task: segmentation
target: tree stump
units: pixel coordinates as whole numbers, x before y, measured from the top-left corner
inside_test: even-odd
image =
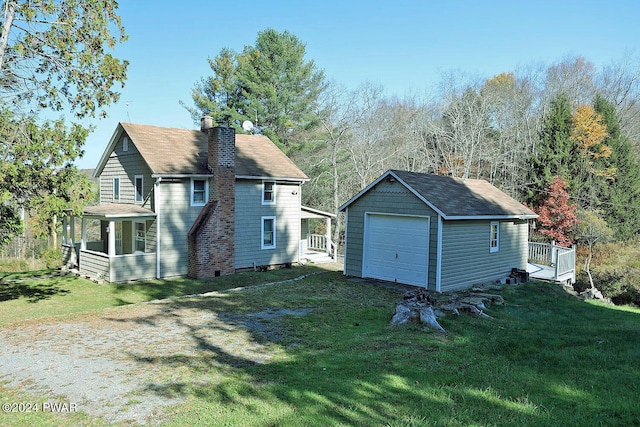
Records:
[[[448,300],[440,303],[422,287],[417,289],[406,292],[402,301],[396,305],[391,321],[391,325],[400,325],[415,322],[419,322],[424,324],[436,331],[447,334],[447,331],[438,323],[438,318],[448,314],[452,314],[458,316],[462,311],[483,318],[491,319],[494,318],[484,312],[491,303],[504,304],[504,299],[501,295],[478,292],[465,293],[461,295],[455,294],[448,295]]]

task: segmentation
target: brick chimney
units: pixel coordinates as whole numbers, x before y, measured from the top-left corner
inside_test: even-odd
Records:
[[[196,278],[206,278],[235,273],[234,252],[235,226],[235,129],[227,126],[212,126],[211,117],[204,117],[201,122],[202,131],[207,133],[208,141],[208,150],[207,167],[214,177],[210,180],[209,201],[203,208],[198,218],[194,223],[189,233],[189,276]]]

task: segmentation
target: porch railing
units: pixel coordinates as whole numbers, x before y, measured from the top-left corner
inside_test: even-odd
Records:
[[[335,253],[335,245],[330,238],[329,240],[326,235],[309,234],[307,237],[307,249],[313,251],[326,252],[329,256],[333,257]]]
[[[324,235],[311,234],[307,236],[307,247],[309,250],[322,251],[327,251],[327,237]]]

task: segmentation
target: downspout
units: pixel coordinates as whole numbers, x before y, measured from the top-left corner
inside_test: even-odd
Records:
[[[301,235],[302,231],[301,218],[301,202],[302,182],[298,183],[298,188],[296,192],[297,204],[296,202],[298,216],[297,221],[298,227],[297,240],[296,238],[297,246],[297,263],[300,264],[302,256],[301,249]]]
[[[156,213],[156,276],[159,280],[162,276],[161,275],[161,230],[160,224],[161,217],[159,200],[160,202],[160,183],[162,179],[161,177],[157,177],[154,186],[154,209]]]
[[[442,256],[442,250],[443,238],[442,240],[443,227],[442,216],[438,214],[438,220],[437,243],[437,248],[436,271],[436,282],[435,284],[436,288],[436,292],[441,292],[441,278]]]
[[[348,232],[348,219],[349,217],[348,212],[349,208],[347,207],[345,210],[345,233],[344,238],[343,259],[343,275],[347,275],[347,256]],[[337,259],[337,247],[336,249],[336,261]]]

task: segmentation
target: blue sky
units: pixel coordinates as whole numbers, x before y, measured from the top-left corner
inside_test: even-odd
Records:
[[[637,0],[581,1],[514,0],[502,1],[423,0],[367,1],[353,0],[217,1],[193,0],[180,2],[137,0],[121,0],[119,9],[129,40],[116,48],[113,55],[130,61],[128,77],[119,102],[105,110],[109,117],[84,122],[97,126],[85,145],[86,156],[76,162],[81,169],[95,167],[119,121],[191,129],[197,128],[179,100],[191,105],[190,92],[196,82],[212,73],[206,59],[215,57],[224,46],[238,51],[254,43],[258,32],[270,28],[293,33],[306,44],[307,54],[328,77],[352,89],[368,81],[383,85],[388,95],[420,94],[436,86],[443,75],[453,70],[485,77],[535,64],[551,65],[569,56],[581,55],[600,68],[627,55],[640,56],[640,4]]]

